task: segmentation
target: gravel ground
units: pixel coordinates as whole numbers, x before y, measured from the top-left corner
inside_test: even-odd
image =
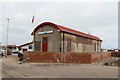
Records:
[[[3,78],[117,78],[118,76],[118,67],[113,67],[100,65],[90,64],[66,64],[58,63],[60,64],[56,63],[28,63],[18,64],[17,61],[18,61],[17,56],[9,56],[6,58],[1,58],[3,59],[2,64],[2,69],[3,67],[2,72],[3,72],[2,75]]]

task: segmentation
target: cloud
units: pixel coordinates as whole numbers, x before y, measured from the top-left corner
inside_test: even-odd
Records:
[[[118,41],[117,43],[118,37],[117,39],[118,35],[117,30],[118,29],[117,20],[118,15],[117,8],[117,3],[113,2],[78,2],[74,3],[70,2],[31,2],[33,3],[27,2],[23,2],[19,3],[4,3],[2,6],[2,21],[3,41],[4,45],[5,43],[6,26],[7,22],[6,19],[9,18],[10,18],[9,31],[9,44],[15,44],[19,45],[26,42],[32,41],[31,33],[35,26],[41,23],[46,21],[50,21],[64,26],[78,30],[83,32],[90,33],[99,37],[103,39],[103,42],[102,47],[104,48],[108,48],[112,47],[117,48]],[[31,23],[32,15],[33,17],[33,12],[35,12],[35,20],[34,24]],[[107,46],[110,44],[111,44],[111,46]]]
[[[2,19],[2,14],[0,13],[0,43],[2,43],[2,21],[1,23]],[[2,4],[0,2],[0,10],[1,12],[2,7],[1,9]]]

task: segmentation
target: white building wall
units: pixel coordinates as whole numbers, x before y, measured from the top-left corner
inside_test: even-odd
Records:
[[[32,45],[32,49],[29,49],[29,45],[27,45],[20,48],[22,49],[27,49],[27,51],[33,51],[33,44],[30,45]]]

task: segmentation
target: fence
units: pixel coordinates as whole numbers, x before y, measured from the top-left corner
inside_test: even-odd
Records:
[[[29,58],[29,62],[41,62],[45,63],[43,62],[48,63],[90,63],[88,64],[96,62],[101,62],[107,59],[110,59],[111,57],[111,53],[86,53],[72,52],[63,52],[65,53],[57,52],[25,52],[24,54],[24,58]]]

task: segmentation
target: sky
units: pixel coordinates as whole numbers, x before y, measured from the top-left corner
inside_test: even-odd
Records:
[[[110,1],[97,2],[95,1],[89,2],[91,1],[81,2],[73,2],[63,1],[59,2],[53,1],[47,1],[33,2],[35,1],[29,2],[9,2],[5,1],[7,2],[2,2],[0,5],[1,6],[0,9],[2,13],[0,13],[0,18],[1,20],[0,25],[1,23],[0,35],[0,40],[3,46],[4,45],[6,44],[6,34],[8,22],[7,24],[7,18],[11,19],[9,21],[8,40],[8,44],[14,44],[19,45],[23,44],[27,42],[31,42],[32,40],[32,38],[31,33],[36,26],[43,22],[52,22],[70,28],[87,33],[89,33],[95,36],[97,36],[103,40],[102,44],[102,48],[107,49],[118,48],[118,2]],[[33,24],[32,24],[31,20],[32,22],[33,13],[35,13],[35,20]]]

